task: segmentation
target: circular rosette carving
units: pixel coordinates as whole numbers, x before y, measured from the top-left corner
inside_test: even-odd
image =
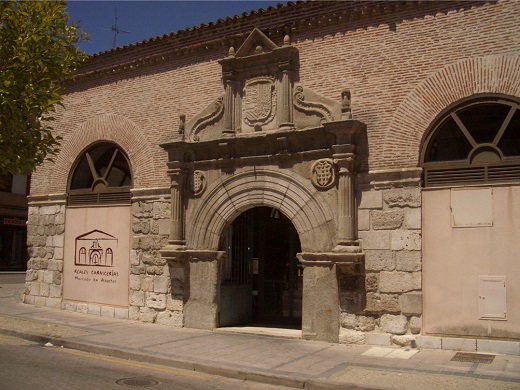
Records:
[[[205,176],[203,172],[198,170],[195,170],[192,174],[190,178],[189,185],[189,189],[191,193],[195,196],[199,196],[205,191],[206,187],[206,180]]]
[[[331,159],[322,159],[313,163],[311,170],[311,180],[315,187],[319,189],[325,190],[330,188],[334,186],[336,182],[336,172],[335,167]]]

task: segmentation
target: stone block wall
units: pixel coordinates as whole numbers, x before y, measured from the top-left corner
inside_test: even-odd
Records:
[[[160,250],[167,245],[170,228],[170,201],[169,196],[160,195],[154,196],[147,196],[139,195],[134,197],[132,205],[132,220],[133,242],[130,257],[129,302],[129,319],[152,323],[183,327],[183,292],[184,268],[170,268],[165,259],[160,256]]]
[[[360,182],[358,186],[358,225],[359,237],[365,256],[364,272],[356,278],[350,276],[351,281],[341,288],[340,295],[342,302],[340,341],[347,343],[365,343],[385,345],[393,344],[410,346],[414,344],[415,335],[421,332],[422,301],[421,270],[421,201],[420,170],[410,170],[360,175]],[[353,303],[352,295],[357,294],[357,305]]]
[[[94,303],[62,301],[65,222],[65,195],[59,203],[47,202],[33,202],[29,209],[28,228],[28,245],[30,258],[28,266],[24,296],[25,303],[56,308],[101,316],[120,318],[127,318],[144,322],[154,322],[160,324],[183,327],[184,268],[170,267],[160,255],[159,250],[167,245],[170,226],[170,199],[166,189],[137,191],[133,198],[132,210],[132,248],[130,252],[129,299],[129,308],[122,308]]]
[[[65,218],[65,207],[63,201],[56,204],[48,204],[44,203],[30,207],[27,221],[28,237],[27,242],[30,259],[28,263],[28,270],[26,274],[26,285],[23,299],[25,303],[56,308],[61,308],[63,259]]]

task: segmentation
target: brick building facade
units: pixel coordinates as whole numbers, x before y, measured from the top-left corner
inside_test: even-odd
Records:
[[[250,323],[301,327],[303,338],[349,343],[427,345],[460,336],[482,339],[519,340],[520,310],[513,304],[519,297],[518,245],[520,197],[520,71],[520,4],[514,1],[450,2],[327,2],[293,3],[189,29],[91,57],[68,88],[54,129],[63,137],[62,149],[54,163],[45,163],[33,174],[28,225],[30,258],[25,303],[170,325],[211,329],[228,325]],[[95,248],[110,243],[100,260]]]

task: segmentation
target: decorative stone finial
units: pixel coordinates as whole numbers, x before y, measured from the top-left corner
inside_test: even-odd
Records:
[[[341,109],[342,115],[342,119],[352,119],[351,104],[351,94],[350,90],[346,89],[341,92],[341,105],[342,103]]]
[[[235,49],[232,45],[231,47],[230,45],[228,54],[230,57],[234,57],[235,55]]]
[[[289,35],[290,34],[286,34],[284,37],[283,42],[283,46],[290,46],[291,44],[291,39]]]
[[[186,134],[185,133],[185,126],[186,116],[185,114],[181,114],[180,116],[179,114],[179,126],[178,133],[182,135]]]

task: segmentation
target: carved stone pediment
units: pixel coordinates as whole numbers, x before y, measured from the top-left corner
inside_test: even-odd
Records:
[[[252,137],[270,132],[299,130],[318,127],[325,123],[342,119],[342,103],[323,97],[296,83],[299,61],[299,51],[291,45],[289,36],[285,37],[282,46],[277,45],[258,29],[254,29],[237,51],[231,46],[229,56],[219,61],[222,68],[222,76],[225,92],[184,126],[186,134],[184,138],[190,142],[206,141],[232,137]]]
[[[264,54],[265,53],[270,52],[279,47],[274,43],[269,38],[258,29],[254,29],[233,57],[238,58],[242,58],[254,55]]]

